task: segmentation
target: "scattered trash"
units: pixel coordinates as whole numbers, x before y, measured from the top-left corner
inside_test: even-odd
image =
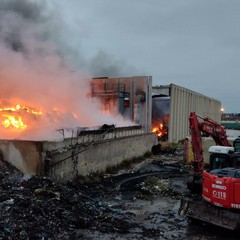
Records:
[[[97,182],[90,182],[80,178],[65,184],[59,184],[46,177],[33,176],[26,178],[19,173],[12,169],[4,168],[0,162],[0,240],[50,240],[105,239],[188,239],[210,239],[205,237],[205,231],[198,231],[188,232],[187,217],[178,213],[181,198],[184,193],[186,186],[185,182],[186,174],[178,154],[175,158],[167,154],[158,156],[142,164],[136,168],[117,175],[110,175]],[[209,234],[212,239],[223,239],[215,237],[218,231]]]
[[[25,181],[16,178],[12,178],[7,174],[2,174],[0,185],[1,194],[0,195],[0,239],[74,239],[78,239],[77,232],[78,229],[92,229],[106,232],[111,231],[120,232],[127,231],[131,226],[124,212],[111,209],[111,204],[95,200],[91,198],[85,193],[83,189],[77,189],[75,185],[63,184],[59,185],[55,184],[49,178],[35,176]]]

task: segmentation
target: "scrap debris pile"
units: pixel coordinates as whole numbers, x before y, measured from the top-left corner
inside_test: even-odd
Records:
[[[91,229],[100,231],[117,232],[127,231],[132,226],[128,221],[128,214],[119,212],[120,211],[112,209],[108,205],[90,198],[89,195],[68,184],[59,186],[53,183],[50,179],[43,177],[33,177],[27,180],[21,178],[8,172],[4,171],[0,169],[0,233],[0,239],[79,239],[78,229]]]
[[[171,166],[166,165],[163,156],[157,161],[152,160],[144,162],[127,173],[123,173],[106,177],[97,182],[88,182],[80,178],[68,183],[55,183],[47,177],[34,176],[25,180],[21,173],[0,159],[0,240],[17,239],[32,239],[36,240],[65,239],[86,239],[86,234],[89,238],[89,233],[97,233],[114,235],[131,236],[137,236],[141,239],[153,239],[170,233],[173,234],[173,227],[177,235],[183,224],[178,217],[177,224],[174,214],[174,227],[168,224],[170,217],[165,213],[163,209],[159,212],[159,207],[161,202],[155,200],[156,210],[152,204],[155,197],[162,197],[166,196],[175,203],[182,194],[179,190],[179,182],[178,177],[186,179],[180,167],[174,165],[178,162],[179,156],[175,156],[177,161],[169,161],[174,157],[166,155],[166,160]],[[146,213],[142,212],[141,207],[141,199],[146,202]],[[171,205],[165,212],[172,211]],[[139,198],[139,204],[135,201]],[[153,222],[152,218],[153,214],[155,217]],[[165,223],[159,224],[159,220]],[[147,204],[151,204],[149,208]]]

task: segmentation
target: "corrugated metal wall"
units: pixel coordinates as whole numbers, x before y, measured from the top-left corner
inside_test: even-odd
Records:
[[[169,122],[168,129],[169,127],[168,136],[168,142],[177,142],[183,139],[187,136],[189,136],[189,123],[188,119],[190,112],[195,112],[199,115],[203,117],[208,117],[220,123],[221,119],[221,102],[217,100],[203,95],[185,88],[172,84],[170,86],[170,109]]]

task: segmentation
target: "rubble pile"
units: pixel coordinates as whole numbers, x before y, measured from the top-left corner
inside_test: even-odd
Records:
[[[117,209],[113,209],[103,202],[97,201],[92,198],[84,191],[69,184],[61,185],[54,184],[49,178],[35,176],[27,180],[22,178],[18,175],[7,172],[0,169],[0,239],[79,239],[78,229],[90,229],[105,232],[127,232],[131,225],[128,220],[128,213],[119,212]]]
[[[0,240],[10,240],[32,239],[36,240],[69,239],[113,239],[113,236],[122,236],[122,239],[159,239],[159,236],[167,236],[172,233],[179,237],[185,230],[184,219],[180,219],[177,211],[178,199],[183,194],[179,191],[185,178],[185,173],[181,169],[181,161],[179,161],[179,156],[174,157],[169,155],[165,156],[156,156],[137,165],[116,175],[92,176],[88,179],[81,178],[80,176],[73,181],[64,184],[56,183],[47,177],[34,176],[30,178],[23,178],[21,173],[0,159]]]

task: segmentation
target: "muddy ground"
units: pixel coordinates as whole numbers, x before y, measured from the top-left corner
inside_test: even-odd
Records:
[[[0,239],[32,239],[36,240],[55,239],[153,239],[190,239],[194,240],[213,239],[239,239],[238,234],[205,224],[197,222],[192,222],[184,216],[179,215],[178,211],[182,197],[189,193],[186,187],[186,180],[189,173],[188,165],[183,164],[182,150],[171,153],[162,153],[147,158],[143,161],[115,174],[96,176],[96,181],[87,181],[81,177],[75,181],[64,184],[58,184],[45,177],[34,177],[26,179],[15,169],[1,162],[0,167]]]

